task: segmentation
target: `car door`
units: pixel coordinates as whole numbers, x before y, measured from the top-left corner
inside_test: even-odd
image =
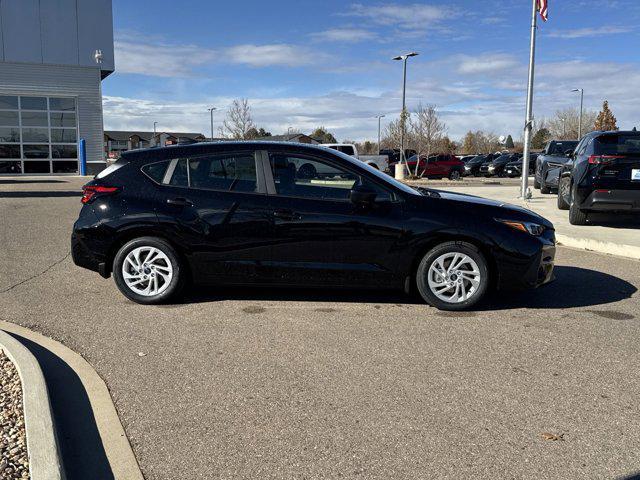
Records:
[[[368,176],[354,165],[346,166],[338,160],[303,152],[280,151],[274,149],[264,158],[264,168],[267,186],[271,194],[267,200],[274,219],[274,240],[272,248],[271,273],[275,281],[288,284],[392,286],[399,286],[403,280],[398,277],[396,269],[398,253],[396,246],[403,233],[402,221],[403,213],[402,202],[393,191]],[[376,191],[376,201],[369,205],[354,204],[350,199],[350,193],[354,185]]]
[[[172,159],[159,189],[158,210],[158,219],[164,231],[168,231],[185,250],[190,257],[193,273],[200,283],[223,283],[264,282],[265,278],[261,263],[270,259],[271,213],[265,205],[266,191],[262,169],[262,163],[257,161],[259,155],[256,151],[238,149],[183,157]]]

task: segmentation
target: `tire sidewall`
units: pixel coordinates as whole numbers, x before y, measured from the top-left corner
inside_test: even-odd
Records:
[[[179,292],[183,284],[183,270],[180,260],[173,247],[163,240],[155,237],[142,237],[130,241],[120,248],[114,258],[113,265],[113,270],[114,280],[119,290],[128,298],[136,303],[145,304],[158,304],[167,302]],[[126,257],[135,248],[147,246],[157,248],[163,252],[172,264],[173,276],[169,286],[161,293],[155,296],[149,297],[140,295],[133,291],[127,286],[122,274],[122,267]]]
[[[416,284],[419,292],[424,301],[433,306],[441,310],[451,310],[455,311],[464,310],[469,308],[482,300],[486,293],[489,285],[489,271],[487,262],[483,254],[474,246],[465,242],[446,242],[435,247],[425,254],[418,267],[416,274]],[[481,276],[480,284],[477,291],[471,298],[459,303],[448,303],[438,298],[431,290],[429,286],[427,277],[428,271],[434,260],[444,254],[455,252],[465,254],[474,260],[478,266]]]

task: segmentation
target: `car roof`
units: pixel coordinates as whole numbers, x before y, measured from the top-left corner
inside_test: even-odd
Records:
[[[133,162],[150,160],[161,160],[184,155],[185,156],[203,154],[218,151],[223,151],[233,147],[241,149],[257,150],[277,147],[280,150],[292,150],[300,151],[300,149],[318,152],[336,152],[327,147],[320,145],[298,143],[282,141],[224,141],[222,142],[201,142],[184,145],[174,145],[162,147],[153,147],[144,149],[132,150],[123,153],[119,161],[126,162]]]

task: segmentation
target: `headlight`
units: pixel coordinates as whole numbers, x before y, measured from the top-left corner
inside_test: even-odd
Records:
[[[515,221],[511,220],[499,219],[494,219],[497,221],[517,230],[528,233],[535,236],[539,236],[543,234],[545,230],[545,226],[531,222]]]

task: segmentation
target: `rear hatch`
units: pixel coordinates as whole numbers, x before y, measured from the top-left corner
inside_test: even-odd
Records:
[[[628,133],[610,133],[594,138],[594,155],[590,156],[588,160],[594,184],[601,188],[630,190],[640,190],[640,133],[632,132]]]

